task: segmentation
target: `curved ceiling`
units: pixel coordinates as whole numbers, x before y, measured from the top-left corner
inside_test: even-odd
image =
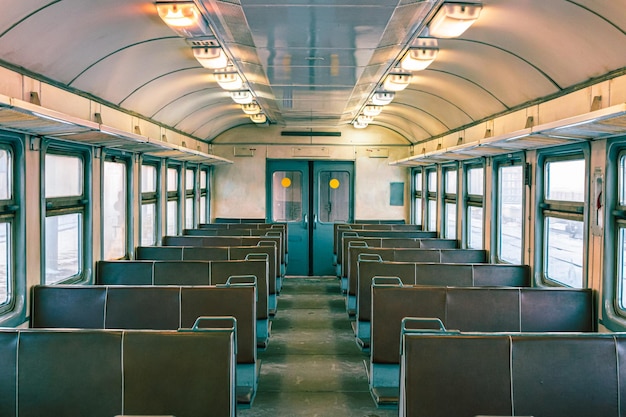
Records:
[[[439,56],[426,70],[415,73],[408,88],[396,94],[394,99],[372,123],[403,134],[409,143],[416,143],[545,98],[553,97],[591,80],[626,69],[626,0],[484,0],[480,19],[458,39],[439,39]],[[407,0],[195,0],[215,34],[241,72],[271,122],[287,129],[337,129],[352,122],[377,86],[442,4],[442,0],[411,1]],[[0,61],[11,68],[23,69],[63,87],[80,92],[211,143],[222,132],[253,123],[195,59],[188,42],[167,27],[159,17],[153,2],[138,0],[2,0],[0,20]]]

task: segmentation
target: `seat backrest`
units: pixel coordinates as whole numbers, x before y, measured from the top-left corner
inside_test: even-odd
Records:
[[[371,359],[373,363],[399,363],[399,344],[402,318],[407,317],[439,318],[446,328],[468,332],[526,332],[531,331],[554,332],[593,332],[595,329],[593,292],[589,289],[550,288],[476,287],[440,287],[384,285],[374,285],[372,289],[371,350]]]
[[[400,416],[437,417],[456,415],[476,416],[481,415],[559,416],[577,417],[596,416],[616,417],[624,415],[625,410],[620,399],[624,393],[625,374],[621,368],[626,350],[624,335],[579,333],[549,334],[451,334],[422,334],[404,334],[401,365]],[[462,368],[463,378],[458,376]]]

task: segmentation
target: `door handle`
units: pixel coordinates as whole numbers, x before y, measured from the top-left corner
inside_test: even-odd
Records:
[[[317,214],[314,214],[313,217],[313,228],[316,229],[317,219]]]
[[[303,227],[306,229],[308,226],[308,214],[304,214],[303,221]]]

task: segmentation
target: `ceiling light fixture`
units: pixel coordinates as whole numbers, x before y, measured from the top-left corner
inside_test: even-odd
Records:
[[[254,114],[249,116],[252,121],[259,124],[264,123],[267,121],[266,115],[263,113],[257,113],[259,114]]]
[[[452,38],[457,37],[464,33],[478,18],[482,8],[482,4],[478,3],[444,3],[429,24],[429,32],[431,36],[439,38]]]
[[[250,91],[246,90],[241,90],[239,91],[232,91],[229,93],[234,102],[238,104],[247,104],[252,103],[253,99],[253,96]]]
[[[395,93],[387,91],[379,91],[374,93],[371,100],[372,104],[378,106],[383,106],[387,105],[391,103],[395,96]]]
[[[218,71],[220,70],[214,72],[215,79],[219,86],[225,90],[230,90],[228,91],[236,90],[240,90],[243,86],[243,82],[239,74],[235,71],[230,70],[226,71]]]
[[[366,105],[363,110],[363,115],[374,117],[379,115],[382,111],[383,107],[380,105]]]
[[[368,123],[362,123],[358,121],[354,121],[353,124],[354,128],[360,129],[364,129],[365,128],[368,126]]]
[[[414,42],[414,46],[410,48],[402,59],[400,65],[402,69],[410,71],[418,71],[426,69],[436,58],[439,50],[437,40],[434,38],[419,38]]]
[[[383,88],[386,90],[395,92],[404,90],[409,84],[411,79],[411,72],[400,72],[394,69],[394,72],[390,72],[386,77],[383,83]]]
[[[155,5],[158,13],[162,20],[173,30],[183,37],[190,38],[207,35],[209,32],[209,28],[197,7],[193,2],[156,2]]]
[[[251,102],[253,103],[243,104],[241,106],[244,113],[249,115],[253,115],[257,114],[261,112],[261,109],[257,102]]]
[[[227,67],[228,63],[228,58],[220,46],[206,46],[204,47],[198,47],[192,48],[194,56],[203,67],[209,69],[219,69]]]
[[[362,114],[358,116],[357,121],[359,123],[364,124],[368,124],[372,122],[374,120],[372,116],[367,116],[363,114]]]

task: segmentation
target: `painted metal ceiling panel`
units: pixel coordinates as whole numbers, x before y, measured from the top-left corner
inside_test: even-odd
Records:
[[[490,117],[556,96],[606,74],[626,73],[626,0],[484,0],[479,20],[458,39],[439,39],[439,56],[427,70],[415,73],[408,88],[396,94],[394,101],[371,123],[405,135],[408,142],[416,143],[457,130]],[[210,70],[203,69],[194,58],[188,43],[165,25],[156,12],[154,2],[143,0],[3,0],[0,6],[0,63],[29,75],[184,132],[207,142],[240,125],[252,123],[212,78]],[[338,128],[351,123],[382,79],[403,54],[415,35],[421,32],[444,0],[194,0],[273,124],[289,128]]]

